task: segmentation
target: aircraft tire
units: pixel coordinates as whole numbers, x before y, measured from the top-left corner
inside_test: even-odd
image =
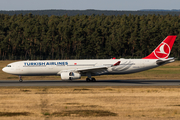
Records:
[[[22,78],[21,80],[20,78],[19,82],[23,82]]]
[[[91,79],[92,82],[96,82],[96,79],[94,78]]]
[[[86,78],[86,82],[90,82],[90,78]]]

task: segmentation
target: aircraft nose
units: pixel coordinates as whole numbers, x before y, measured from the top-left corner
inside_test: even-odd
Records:
[[[1,70],[4,72],[6,72],[6,67],[5,67]]]

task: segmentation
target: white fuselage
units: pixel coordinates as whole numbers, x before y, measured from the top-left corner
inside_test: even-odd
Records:
[[[3,68],[2,70],[7,73],[22,76],[27,76],[46,75],[61,75],[61,72],[64,71],[74,71],[80,69],[86,69],[96,67],[102,66],[106,66],[108,68],[106,69],[97,69],[91,70],[92,75],[114,74],[125,74],[138,72],[150,69],[156,67],[160,66],[156,64],[157,59],[96,59],[98,60],[95,59],[91,60],[49,60],[25,61],[21,61],[8,64],[8,66]],[[119,61],[120,61],[120,64],[116,66],[112,66]],[[87,74],[83,74],[83,71],[81,76],[85,75]]]

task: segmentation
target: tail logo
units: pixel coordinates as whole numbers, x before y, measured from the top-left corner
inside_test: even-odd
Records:
[[[170,52],[170,48],[168,44],[163,42],[162,41],[161,45],[159,45],[157,49],[154,51],[154,55],[158,58],[165,58],[169,56]]]

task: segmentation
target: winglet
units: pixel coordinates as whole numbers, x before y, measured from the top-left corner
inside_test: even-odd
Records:
[[[167,59],[168,58],[170,53],[175,40],[177,36],[175,35],[169,35],[171,36],[167,36],[164,41],[162,41],[160,45],[149,55],[141,59],[158,59],[163,58]]]
[[[113,66],[115,66],[120,65],[120,61],[116,62]]]

